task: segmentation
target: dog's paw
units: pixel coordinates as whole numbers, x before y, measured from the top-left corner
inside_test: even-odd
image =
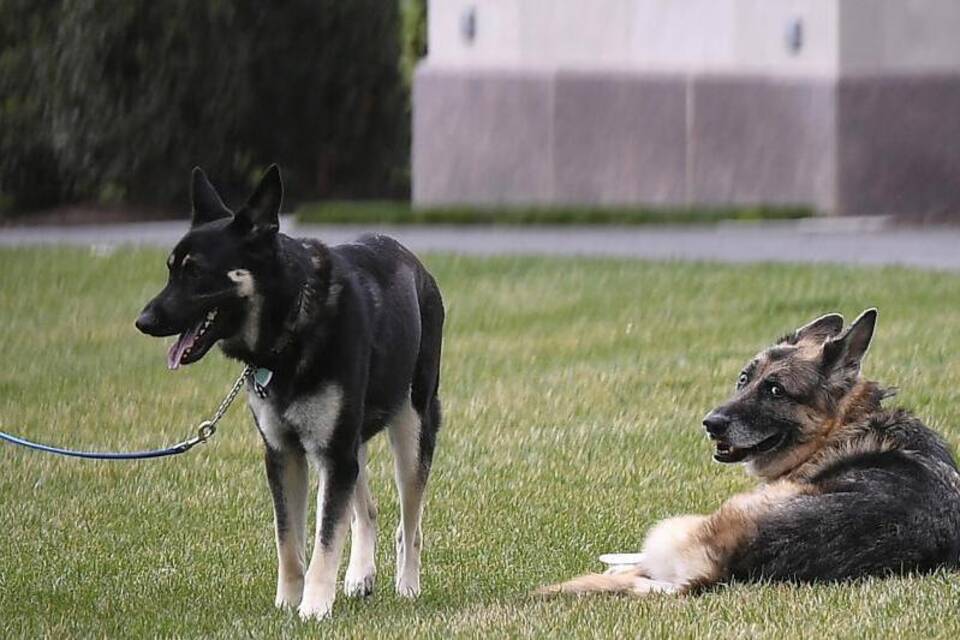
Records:
[[[303,579],[287,582],[278,582],[275,600],[275,606],[280,609],[292,609],[298,607],[301,601],[303,592]]]
[[[614,574],[644,568],[646,559],[644,553],[611,553],[604,554],[599,557],[600,562],[607,565],[606,574]]]
[[[310,620],[323,620],[331,617],[333,601],[325,601],[327,602],[310,603],[302,602],[298,609],[298,614],[301,620],[307,621]]]
[[[375,582],[375,572],[369,572],[362,574],[359,572],[355,575],[348,571],[345,577],[343,590],[346,597],[359,598],[367,597],[373,594]]]
[[[298,614],[302,620],[321,620],[331,617],[335,594],[335,589],[325,585],[314,589],[307,588],[298,609]]]
[[[637,577],[629,592],[634,595],[665,594],[672,594],[680,592],[680,586],[667,582],[654,580],[643,577]]]
[[[396,592],[400,597],[412,599],[417,598],[420,594],[420,590],[419,577],[400,577],[396,582]]]

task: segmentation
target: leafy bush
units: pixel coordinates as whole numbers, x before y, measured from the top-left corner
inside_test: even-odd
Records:
[[[52,149],[50,132],[43,127],[45,93],[39,90],[42,84],[36,71],[37,61],[43,58],[48,41],[44,36],[52,30],[50,11],[35,10],[32,0],[0,0],[0,213],[15,206],[29,208],[48,206],[58,200],[63,190]]]
[[[127,0],[64,0],[42,3],[19,0],[0,0],[0,202],[22,209],[75,200],[120,201],[156,205],[183,204],[190,167],[201,164],[227,192],[244,190],[264,165],[276,161],[282,166],[291,192],[301,197],[400,195],[405,189],[402,179],[409,136],[405,94],[399,68],[399,17],[397,4],[378,0],[285,0],[268,4],[225,0]]]

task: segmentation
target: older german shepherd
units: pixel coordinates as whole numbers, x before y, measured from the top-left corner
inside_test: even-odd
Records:
[[[663,520],[648,533],[642,552],[613,560],[620,565],[604,574],[588,575],[542,589],[538,593],[613,593],[690,592],[730,580],[837,581],[865,576],[927,571],[960,564],[960,475],[950,449],[940,437],[903,409],[886,410],[880,404],[889,394],[877,384],[860,378],[860,365],[874,333],[877,311],[865,311],[845,332],[841,315],[826,315],[788,335],[752,359],[740,373],[733,398],[708,414],[703,423],[716,448],[714,458],[721,463],[745,463],[748,471],[766,482],[754,491],[732,497],[711,515],[689,515]]]
[[[366,441],[386,429],[394,453],[401,522],[396,532],[397,558],[396,588],[401,597],[419,596],[422,504],[441,418],[438,393],[444,308],[437,282],[412,253],[387,236],[371,235],[349,244],[329,247],[316,240],[293,239],[279,232],[278,214],[283,192],[278,168],[271,166],[247,203],[235,213],[227,208],[201,170],[194,169],[192,186],[193,214],[191,227],[168,257],[169,279],[164,289],[147,304],[136,323],[140,331],[155,336],[179,335],[168,353],[168,366],[174,369],[200,360],[218,341],[227,356],[258,368],[254,380],[247,380],[249,405],[264,443],[266,473],[274,503],[278,563],[277,607],[298,607],[303,618],[322,618],[331,613],[340,558],[349,522],[353,533],[344,589],[349,596],[367,596],[373,591],[375,571],[376,509],[365,470]],[[305,567],[305,534],[308,488],[308,459],[320,469],[316,539],[309,567]]]

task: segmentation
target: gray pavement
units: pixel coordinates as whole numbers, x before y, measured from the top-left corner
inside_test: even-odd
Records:
[[[879,265],[902,265],[941,270],[960,270],[960,228],[897,228],[880,218],[840,219],[826,218],[756,223],[728,223],[706,226],[525,226],[521,227],[407,226],[353,226],[299,225],[289,216],[282,221],[282,229],[291,235],[318,237],[331,244],[350,241],[365,232],[378,231],[391,235],[416,252],[450,252],[469,255],[559,255],[730,262],[786,262]],[[107,248],[120,245],[171,247],[186,229],[186,222],[153,222],[129,224],[70,227],[29,227],[0,229],[0,246],[73,245]]]

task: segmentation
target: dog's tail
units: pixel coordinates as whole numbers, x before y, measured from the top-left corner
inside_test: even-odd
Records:
[[[595,573],[584,575],[564,582],[539,588],[535,591],[533,595],[542,596],[573,595],[582,596],[605,593],[605,594],[644,595],[652,593],[673,593],[678,591],[677,587],[669,583],[653,580],[643,575],[641,569],[632,569],[621,572],[599,574]]]

